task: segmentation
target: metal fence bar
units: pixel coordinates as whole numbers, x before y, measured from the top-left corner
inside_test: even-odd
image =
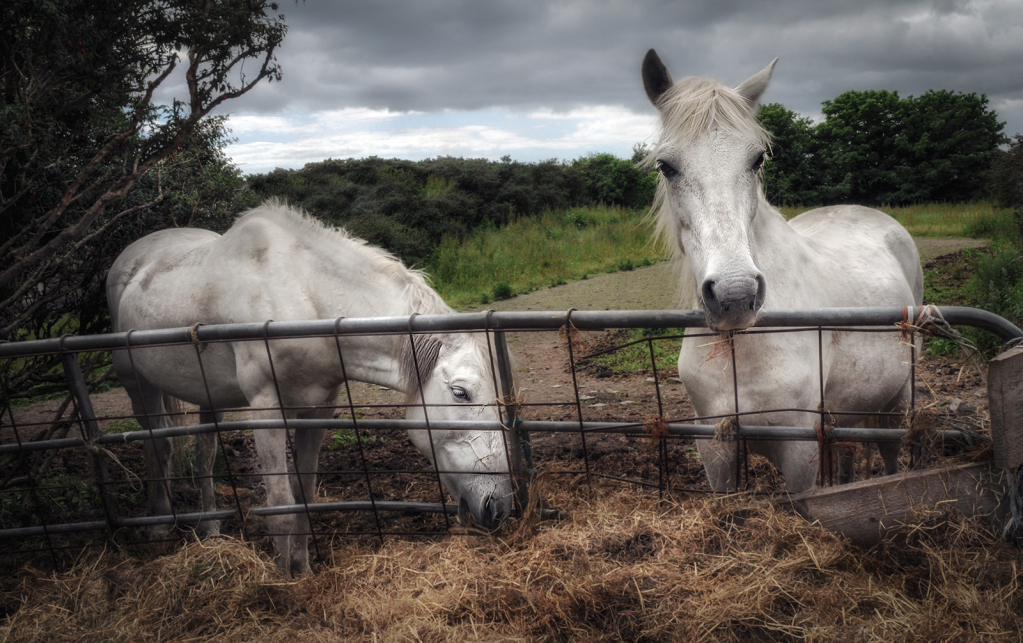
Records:
[[[564,324],[566,344],[570,369],[572,378],[574,401],[578,422],[578,431],[582,449],[587,481],[591,479],[591,474],[584,422],[578,384],[576,364],[573,347],[574,340],[573,335],[575,328],[571,316],[578,311],[572,307],[564,315],[565,320]]]
[[[409,431],[505,431],[503,423],[495,421],[431,421],[399,420],[349,419],[338,418],[334,419],[289,419],[289,428],[332,429],[353,429],[357,426],[364,431],[403,429]],[[643,424],[637,423],[519,420],[518,424],[520,430],[541,433],[579,433],[581,428],[584,433],[604,433],[628,435],[645,435]],[[202,434],[223,431],[244,431],[266,429],[283,429],[282,422],[278,420],[237,420],[152,430],[153,437],[160,438]],[[743,438],[774,440],[817,440],[816,429],[809,427],[742,425],[738,433]],[[908,431],[902,429],[860,428],[835,427],[832,431],[835,437],[844,441],[901,442]],[[0,445],[0,455],[28,451],[81,447],[87,443],[80,437],[55,440]],[[694,438],[709,438],[714,436],[716,426],[712,424],[696,424],[685,422],[665,422],[665,429],[670,436]],[[150,440],[148,431],[131,431],[99,435],[95,441],[98,446]],[[940,430],[934,434],[945,439],[961,441],[967,439],[960,430]]]
[[[116,504],[110,496],[108,488],[110,482],[109,475],[105,460],[94,452],[92,443],[98,434],[98,426],[86,382],[76,355],[64,352],[61,357],[70,392],[74,397],[78,414],[81,424],[82,436],[85,442],[83,446],[92,472],[95,488],[100,498],[108,528],[108,536],[113,537],[118,527],[118,514]]]
[[[446,513],[457,516],[457,505],[421,502],[381,501],[341,501],[313,503],[307,506],[298,504],[250,508],[246,514],[262,517],[281,515],[309,513],[359,512],[370,511],[431,513]],[[176,525],[202,522],[206,520],[238,517],[236,510],[219,510],[211,512],[195,512],[121,519],[121,527],[144,527],[160,525]],[[4,529],[0,530],[0,539],[33,537],[48,534],[63,534],[105,530],[107,526],[104,521],[86,521],[75,523],[65,523],[53,525]],[[545,509],[541,511],[541,518],[552,518],[560,515],[560,510]],[[381,536],[388,532],[380,532]]]
[[[360,461],[362,465],[363,472],[369,498],[370,507],[373,514],[376,531],[379,541],[383,543],[383,530],[377,506],[368,465],[360,431],[345,362],[340,342],[340,337],[335,331],[334,340],[344,383],[345,395],[347,402],[347,409],[351,416],[352,426],[356,441]],[[335,320],[335,329],[344,317],[340,317]]]
[[[493,335],[497,366],[495,373],[500,375],[500,388],[498,392],[504,401],[503,409],[507,431],[505,446],[515,487],[516,503],[521,511],[526,511],[528,506],[528,476],[532,466],[530,442],[530,434],[519,430],[514,387],[514,375],[505,333],[497,330]]]
[[[461,332],[490,330],[557,330],[566,325],[568,314],[562,311],[494,311],[489,318],[486,312],[370,318],[346,318],[335,324],[335,320],[317,320],[211,325],[185,328],[135,331],[85,336],[68,336],[63,347],[69,352],[107,350],[129,346],[152,346],[190,343],[194,341],[215,342],[263,339],[264,324],[269,339],[309,336],[366,335]],[[905,321],[916,307],[884,307],[880,308],[838,308],[761,311],[754,329],[775,328],[794,328],[891,326]],[[607,328],[703,328],[706,322],[703,312],[688,310],[663,310],[659,311],[572,311],[571,323],[577,330],[603,330]],[[989,331],[1006,341],[1023,337],[1023,330],[995,314],[975,308],[950,306],[929,306],[924,308],[935,311],[950,325],[967,325]],[[60,338],[0,343],[0,358],[60,353]]]

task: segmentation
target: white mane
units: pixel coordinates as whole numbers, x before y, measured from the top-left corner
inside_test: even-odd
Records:
[[[327,225],[298,208],[291,206],[276,198],[270,198],[258,207],[240,215],[239,219],[251,217],[265,217],[286,228],[309,244],[325,244],[330,254],[342,251],[358,254],[363,262],[373,265],[375,270],[404,282],[404,314],[442,314],[454,312],[429,284],[427,274],[421,270],[408,268],[393,254],[352,235],[345,229]],[[479,333],[415,335],[415,357],[412,344],[407,335],[397,343],[396,349],[402,380],[410,394],[417,390],[416,363],[424,381],[428,380],[440,356],[443,345],[462,341],[468,342],[480,363],[489,363],[489,354],[484,334]]]
[[[345,229],[328,225],[298,208],[289,205],[277,198],[270,198],[259,206],[240,215],[238,220],[251,217],[266,217],[285,227],[309,244],[326,245],[331,252],[346,251],[360,256],[364,262],[373,265],[378,272],[387,274],[404,283],[405,314],[438,314],[454,312],[433,289],[428,282],[428,277],[424,271],[406,267],[396,256],[385,250],[369,244],[364,240],[353,236]]]

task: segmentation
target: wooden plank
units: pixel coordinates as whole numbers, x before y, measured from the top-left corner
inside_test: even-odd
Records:
[[[1004,469],[1012,469],[1023,464],[1023,347],[1017,347],[1004,352],[989,362],[988,391],[995,466]]]
[[[957,507],[965,516],[984,515],[1003,525],[1007,512],[1007,502],[1003,503],[1006,473],[993,467],[990,463],[971,463],[942,469],[906,472],[834,487],[815,489],[789,497],[785,502],[808,520],[818,522],[828,530],[847,537],[857,545],[870,545],[876,543],[891,529],[912,519],[915,511],[950,504]]]

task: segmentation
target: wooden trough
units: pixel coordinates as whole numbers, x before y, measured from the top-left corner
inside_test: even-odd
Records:
[[[803,517],[847,538],[859,545],[873,545],[891,529],[910,521],[918,511],[953,506],[966,516],[986,516],[998,527],[1004,527],[1010,518],[1010,485],[1018,483],[1016,473],[1023,462],[1023,347],[1010,349],[989,363],[988,384],[994,462],[961,464],[942,468],[907,472],[830,488],[819,488],[789,497],[784,503],[789,504]]]

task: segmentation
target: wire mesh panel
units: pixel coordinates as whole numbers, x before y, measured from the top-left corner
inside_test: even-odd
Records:
[[[540,468],[574,482],[599,478],[635,484],[665,492],[709,492],[690,438],[721,437],[722,427],[731,427],[736,481],[744,486],[751,473],[744,440],[812,440],[819,445],[819,483],[834,482],[842,449],[857,452],[856,477],[880,474],[879,458],[864,444],[904,441],[906,429],[849,428],[829,416],[821,372],[817,405],[797,410],[819,417],[814,427],[756,424],[782,408],[740,412],[734,335],[687,333],[684,341],[720,342],[721,367],[733,369],[734,414],[697,416],[674,369],[683,329],[702,326],[704,317],[696,311],[562,312],[490,313],[209,326],[0,344],[4,404],[0,424],[0,534],[8,560],[51,559],[56,566],[83,547],[113,540],[124,546],[178,540],[183,533],[219,531],[254,538],[267,534],[266,516],[287,513],[306,514],[313,547],[319,548],[340,535],[426,535],[450,532],[459,522],[459,507],[452,503],[441,478],[475,473],[438,467],[438,437],[455,430],[466,441],[497,432],[506,446],[507,468],[520,483]],[[112,355],[133,364],[155,354],[194,375],[192,385],[212,400],[224,380],[210,357],[243,344],[264,351],[271,371],[297,355],[327,352],[346,382],[330,400],[301,404],[252,408],[242,398],[227,406],[179,404],[166,399],[151,408],[132,408],[121,389],[108,390]],[[406,337],[417,362],[418,338],[452,332],[477,333],[491,363],[497,399],[473,400],[477,406],[498,409],[492,420],[438,421],[440,405],[352,379],[351,338]],[[915,333],[966,323],[994,331],[1007,340],[1023,336],[1019,329],[986,312],[958,308],[926,309],[845,309],[764,313],[760,326],[740,335],[748,343],[764,333],[799,333],[815,339],[822,364],[823,338],[830,333],[892,333],[901,336],[907,362],[916,365]],[[319,479],[312,495],[297,484],[294,505],[268,507],[253,432],[281,432],[291,455],[312,429],[327,431],[315,465]],[[38,355],[56,356],[68,387],[39,398],[29,386],[12,390],[21,360]],[[926,440],[977,439],[970,427],[948,422],[941,428],[929,427]],[[175,454],[169,471],[158,473],[148,465],[154,446],[170,440]],[[927,456],[918,436],[903,466],[916,466]],[[312,476],[313,468],[290,457],[289,475]],[[154,512],[153,497],[163,491],[170,500],[170,513]],[[510,387],[509,345],[518,362],[517,388]],[[427,447],[416,449],[408,436],[425,436]],[[418,407],[413,421],[403,419],[410,405]],[[619,336],[609,329],[647,329]],[[213,461],[208,474],[198,456]]]

